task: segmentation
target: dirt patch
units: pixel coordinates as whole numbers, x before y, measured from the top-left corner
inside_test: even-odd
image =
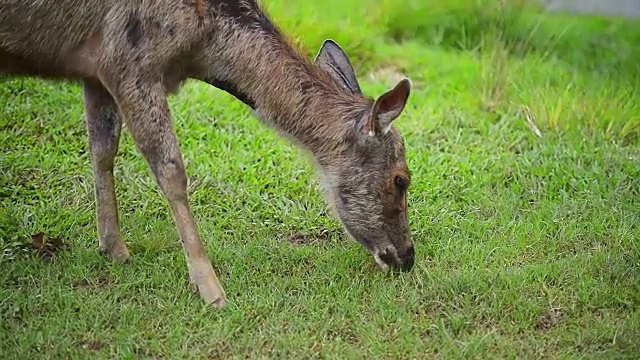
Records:
[[[66,249],[67,245],[60,239],[46,236],[43,232],[36,234],[31,236],[31,248],[40,256],[43,261],[48,262],[52,261],[56,253]]]
[[[345,238],[345,234],[341,232],[337,232],[331,231],[325,229],[315,234],[304,234],[300,233],[292,234],[288,236],[287,241],[292,244],[298,246],[302,246],[316,244],[326,242],[329,238],[333,236],[337,236],[339,241],[343,241]]]
[[[560,323],[562,317],[562,313],[560,308],[552,308],[547,310],[544,314],[540,316],[536,324],[536,330],[547,330],[552,328],[556,326]]]
[[[82,280],[78,282],[73,285],[73,288],[77,290],[84,291],[89,290],[92,286],[90,282],[86,279],[82,279]]]
[[[96,352],[97,352],[106,347],[106,344],[100,341],[92,339],[88,339],[90,340],[82,340],[79,344],[79,345],[82,349],[89,350]]]
[[[0,311],[0,317],[5,318],[9,324],[16,327],[20,327],[24,324],[23,317],[24,313],[21,307],[17,306],[12,306],[8,308]]]
[[[307,245],[319,240],[310,235],[298,234],[293,234],[288,237],[288,240],[291,244],[299,246]]]
[[[113,285],[114,281],[105,275],[101,275],[95,279],[90,279],[84,278],[77,282],[73,284],[73,289],[80,291],[89,291],[93,289],[97,290],[101,290],[109,287]]]

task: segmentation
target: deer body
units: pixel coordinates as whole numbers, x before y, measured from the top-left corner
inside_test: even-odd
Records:
[[[188,203],[185,172],[166,97],[188,78],[201,80],[230,93],[253,109],[262,120],[312,153],[324,182],[328,201],[350,234],[370,251],[380,265],[411,269],[414,257],[406,213],[406,192],[410,181],[402,140],[390,123],[404,110],[411,84],[405,80],[375,100],[362,94],[349,60],[336,43],[325,41],[314,64],[301,56],[253,0],[0,0],[0,76],[28,76],[79,81],[83,84],[87,126],[94,173],[99,241],[100,249],[117,261],[126,262],[131,257],[120,233],[114,187],[113,168],[122,124],[125,120],[138,148],[145,158],[168,202],[183,245],[192,284],[206,302],[221,308],[226,302],[225,293],[207,257]]]

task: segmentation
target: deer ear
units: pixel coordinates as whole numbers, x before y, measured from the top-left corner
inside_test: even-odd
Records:
[[[354,70],[346,53],[333,40],[327,39],[323,43],[315,59],[315,63],[322,69],[327,72],[341,85],[346,89],[354,93],[362,93],[360,87],[356,78]]]
[[[411,84],[410,79],[403,79],[393,89],[383,94],[375,101],[370,114],[367,118],[364,128],[365,133],[371,136],[378,134],[385,134],[390,130],[392,122],[401,114],[405,107],[410,94]]]

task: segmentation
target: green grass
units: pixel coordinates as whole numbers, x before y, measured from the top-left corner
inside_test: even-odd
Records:
[[[267,5],[273,16],[312,56],[324,38],[335,38],[353,57],[365,92],[377,95],[389,88],[396,73],[407,73],[415,85],[409,108],[397,123],[406,140],[408,159],[414,182],[409,197],[411,222],[418,258],[413,272],[400,276],[383,275],[360,245],[346,238],[338,223],[327,215],[311,166],[301,152],[257,121],[237,100],[203,84],[191,82],[170,102],[190,180],[191,202],[212,261],[230,298],[228,309],[213,312],[190,293],[186,265],[168,208],[128,133],[124,132],[115,171],[123,234],[135,259],[129,267],[112,264],[97,253],[93,189],[80,88],[74,85],[22,79],[0,83],[0,358],[192,358],[263,357],[286,358],[635,358],[640,352],[640,109],[639,25],[628,20],[542,15],[536,9],[516,3],[499,7],[495,1],[330,0],[319,2],[273,0]],[[38,231],[62,239],[70,246],[47,263],[22,246]],[[296,233],[312,239],[307,245],[293,245],[286,239]],[[528,109],[543,137],[537,137],[530,129],[523,109]]]

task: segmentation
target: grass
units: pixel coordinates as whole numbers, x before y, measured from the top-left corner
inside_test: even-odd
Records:
[[[634,358],[640,351],[640,132],[638,23],[627,20],[545,15],[525,4],[489,1],[333,0],[318,2],[273,0],[267,5],[274,18],[312,55],[326,36],[338,40],[354,58],[365,92],[378,95],[390,87],[399,73],[409,74],[415,85],[410,105],[397,124],[405,139],[414,182],[410,194],[410,217],[418,259],[413,272],[402,276],[383,276],[359,244],[346,239],[338,223],[327,215],[310,165],[301,152],[257,121],[240,103],[220,91],[192,81],[170,102],[190,179],[191,202],[212,261],[228,293],[230,304],[224,311],[212,311],[190,294],[186,265],[167,206],[128,133],[124,132],[116,167],[117,189],[123,234],[135,258],[129,267],[108,262],[97,253],[93,187],[79,86],[28,79],[7,80],[0,85],[0,308],[0,358],[204,358],[251,357],[296,358]],[[23,246],[39,231],[69,244],[48,263]],[[289,243],[288,236],[297,234],[308,240],[304,245]]]

